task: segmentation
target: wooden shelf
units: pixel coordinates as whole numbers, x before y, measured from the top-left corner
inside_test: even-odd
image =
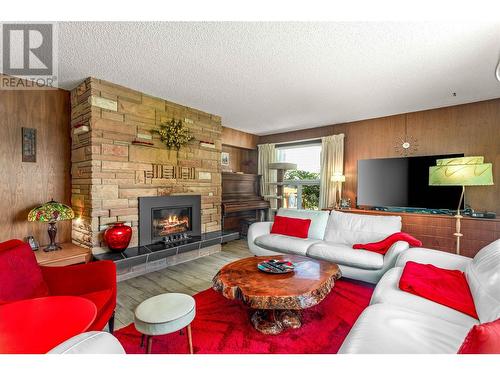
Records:
[[[63,248],[60,250],[45,252],[43,249],[43,247],[36,251],[35,250],[35,254],[38,264],[44,266],[63,266],[84,263],[88,263],[92,258],[92,253],[90,249],[86,248],[70,243],[64,243],[59,245]]]

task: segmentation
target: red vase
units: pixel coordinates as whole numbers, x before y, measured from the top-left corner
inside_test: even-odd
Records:
[[[130,242],[132,234],[132,228],[129,226],[124,224],[124,222],[115,222],[109,227],[105,230],[104,235],[104,239],[108,247],[111,251],[120,252],[125,250],[128,246]]]

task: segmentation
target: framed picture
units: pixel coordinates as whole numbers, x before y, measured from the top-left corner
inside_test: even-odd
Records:
[[[36,129],[30,128],[26,128],[22,127],[22,162],[36,162],[36,142],[37,144],[36,135]]]
[[[224,166],[229,166],[230,162],[230,154],[227,152],[222,152],[221,155],[221,165]]]
[[[35,238],[32,236],[28,236],[26,239],[26,240],[30,246],[33,251],[37,250],[39,249],[39,245]]]

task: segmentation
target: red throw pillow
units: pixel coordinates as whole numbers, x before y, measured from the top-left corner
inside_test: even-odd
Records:
[[[271,231],[272,234],[278,234],[296,237],[301,238],[307,238],[309,229],[311,223],[311,219],[303,219],[293,218],[281,216],[275,216]]]
[[[478,319],[473,299],[466,279],[462,271],[443,269],[430,264],[422,264],[410,261],[405,264],[399,283],[399,288],[402,290],[446,306]]]
[[[357,244],[353,245],[353,249],[362,249],[378,253],[384,255],[395,242],[400,241],[404,241],[408,242],[410,246],[417,247],[423,246],[421,241],[406,233],[402,232],[399,232],[392,234],[380,241],[371,243],[361,244]]]
[[[473,326],[466,337],[457,354],[500,354],[500,319],[495,321]]]
[[[25,299],[48,296],[48,288],[42,276],[41,269],[37,263],[35,255],[29,245],[19,240],[10,240],[0,244],[0,304]]]

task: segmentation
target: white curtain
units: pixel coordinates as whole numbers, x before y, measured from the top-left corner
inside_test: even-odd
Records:
[[[320,183],[320,188],[319,207],[320,209],[334,206],[338,183],[331,182],[331,178],[334,173],[338,173],[343,174],[344,148],[344,134],[341,134],[324,137],[322,137],[321,164]]]
[[[263,144],[258,146],[258,173],[261,177],[260,194],[264,196],[276,195],[276,185],[270,185],[269,182],[276,182],[276,170],[270,170],[268,167],[269,164],[277,161],[277,153],[275,148],[275,144]],[[269,200],[272,208],[276,208],[276,199],[263,198]]]

